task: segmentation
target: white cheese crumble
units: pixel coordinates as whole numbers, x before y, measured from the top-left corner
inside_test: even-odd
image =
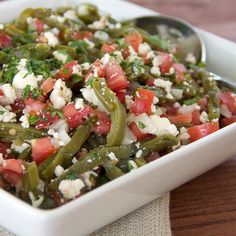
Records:
[[[151,53],[151,49],[150,45],[149,45],[146,43],[141,43],[139,46],[138,53],[143,56],[143,55],[147,55],[150,51]]]
[[[130,173],[131,172],[135,170],[139,168],[138,167],[136,163],[132,160],[129,160],[128,163],[131,167]]]
[[[166,97],[169,99],[173,99],[173,97],[171,93],[170,94],[171,90],[172,82],[161,79],[154,79],[154,85],[158,87],[160,87],[164,89],[165,89],[166,93],[167,93]]]
[[[191,113],[195,110],[199,110],[202,108],[196,103],[195,103],[191,105],[185,105],[185,104],[181,107],[178,109],[178,112],[182,114],[187,113]]]
[[[72,91],[68,88],[66,86],[65,82],[60,79],[58,79],[55,84],[52,93],[51,91],[50,100],[52,102],[53,106],[55,109],[59,109],[63,108],[66,104],[66,103],[71,101],[72,95]]]
[[[181,141],[184,141],[189,139],[190,137],[190,135],[188,133],[186,128],[184,127],[183,126],[180,130],[180,133],[179,137]]]
[[[16,114],[7,110],[5,107],[1,106],[0,107],[0,121],[7,122],[16,122]]]
[[[64,23],[65,22],[65,18],[61,16],[55,15],[51,15],[50,18],[57,21],[61,23]]]
[[[171,90],[171,94],[177,99],[180,100],[178,99],[182,99],[183,95],[183,89],[172,88]]]
[[[137,138],[136,137],[133,133],[129,128],[128,125],[125,129],[125,133],[124,137],[122,141],[122,145],[128,145],[132,143],[136,142]]]
[[[102,30],[106,27],[108,23],[107,18],[103,16],[104,17],[99,18],[101,19],[97,21],[95,21],[91,24],[88,25],[89,28],[98,30]]]
[[[62,194],[64,198],[69,199],[74,199],[80,194],[81,190],[82,189],[86,186],[85,185],[82,180],[78,179],[74,180],[70,180],[66,179],[68,180],[62,180],[60,183],[58,188],[59,190]]]
[[[111,57],[107,52],[101,59],[101,62],[103,66],[107,65],[110,61]]]
[[[27,143],[23,143],[19,145],[17,143],[13,142],[11,145],[11,149],[12,149],[17,152],[20,153],[21,153],[29,147],[31,146]]]
[[[92,171],[88,171],[88,172],[83,173],[81,176],[88,190],[90,190],[92,188],[92,184],[90,180],[90,175]]]
[[[84,109],[84,102],[82,98],[76,98],[75,101],[75,107],[77,110],[81,110]]]
[[[2,24],[0,24],[0,30],[3,30],[4,29],[4,25]]]
[[[53,32],[47,31],[49,32],[45,32],[44,35],[48,41],[48,45],[54,47],[59,44],[59,40],[58,39]]]
[[[88,9],[88,6],[86,4],[82,4],[77,7],[77,11],[78,15],[83,16],[89,15],[90,13]]]
[[[24,114],[26,115],[22,115],[19,120],[21,122],[21,126],[24,128],[29,128],[30,124],[29,126],[28,114]]]
[[[125,99],[126,107],[127,109],[131,109],[131,108],[133,105],[134,101],[133,100],[133,96],[131,95],[125,95]]]
[[[188,53],[185,59],[185,61],[191,63],[192,64],[196,64],[196,58],[192,53]]]
[[[33,207],[34,207],[38,208],[42,203],[44,199],[44,197],[43,196],[39,196],[39,197],[37,200],[36,198],[32,192],[29,192],[29,197],[31,201]]]
[[[93,89],[94,88],[85,87],[87,88],[83,88],[79,91],[81,91],[84,98],[84,99],[95,106],[96,106],[101,110],[107,112],[107,111],[103,105],[97,97]]]
[[[232,114],[229,110],[227,106],[223,104],[222,106],[221,104],[220,110],[220,114],[228,118],[232,117]]]
[[[142,113],[141,115],[135,117],[134,120],[136,124],[139,128],[142,133],[148,133],[158,135],[166,134],[170,134],[174,136],[177,136],[179,132],[178,131],[175,125],[170,122],[167,118],[162,118],[159,116],[155,114],[150,116],[150,118],[146,113]]]
[[[66,121],[62,119],[60,119],[56,121],[56,122],[49,126],[48,134],[51,135],[56,139],[59,146],[63,146],[70,142],[71,139],[69,135],[68,134],[69,129],[68,125]]]
[[[208,122],[209,120],[208,115],[204,110],[200,115],[199,120],[200,118],[200,120],[203,124]]]
[[[109,36],[106,32],[102,31],[96,31],[94,34],[94,36],[95,38],[104,42],[108,41],[109,40]]]
[[[66,11],[63,15],[64,18],[70,20],[77,21],[78,19],[76,15],[76,12],[73,10],[70,10]]]
[[[68,55],[64,53],[62,53],[59,51],[54,51],[53,54],[57,60],[61,61],[62,63],[66,63],[68,59]]]
[[[135,156],[137,157],[135,158],[140,158],[142,155],[143,151],[141,150],[139,150],[137,151]]]
[[[17,89],[23,89],[28,85],[30,85],[31,88],[37,88],[38,86],[38,82],[42,80],[44,76],[40,75],[35,76],[34,73],[29,73],[29,72],[26,67],[27,59],[21,59],[17,67],[18,73],[15,75],[13,79],[12,86]]]
[[[108,154],[107,155],[110,159],[110,160],[115,162],[116,164],[118,161],[118,160],[116,156],[113,152],[111,152]]]
[[[4,94],[1,98],[0,96],[0,103],[4,105],[8,105],[14,103],[15,99],[17,98],[15,89],[10,85],[12,84],[7,83],[2,85],[1,84],[0,88]]]
[[[91,41],[86,38],[84,39],[83,39],[88,45],[88,46],[91,50],[93,47],[94,49],[95,43]]]
[[[57,165],[54,171],[54,174],[58,177],[64,173],[65,172],[64,168],[60,165]]]

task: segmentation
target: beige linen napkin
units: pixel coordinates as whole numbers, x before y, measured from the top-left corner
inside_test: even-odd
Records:
[[[169,192],[158,199],[140,208],[124,217],[109,225],[91,234],[90,236],[171,236],[170,222],[169,217],[169,197],[170,199]],[[0,226],[0,236],[15,236],[4,228]]]

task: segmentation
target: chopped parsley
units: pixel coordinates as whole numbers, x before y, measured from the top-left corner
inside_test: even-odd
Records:
[[[79,41],[75,41],[71,42],[69,46],[70,46],[76,49],[78,53],[79,52],[82,53],[87,54],[87,53],[89,49],[89,45],[86,41],[82,40],[77,40]]]
[[[64,116],[62,112],[58,110],[55,110],[51,112],[51,114],[53,118],[57,115],[61,118],[64,118]]]
[[[40,119],[41,121],[41,118],[33,114],[31,115],[29,115],[28,120],[30,125],[35,125]]]
[[[139,128],[144,129],[146,126],[143,122],[139,121],[138,120],[138,124]]]
[[[18,69],[17,68],[19,60],[15,58],[12,58],[12,61],[8,64],[6,68],[4,68],[4,72],[2,77],[2,81],[0,82],[8,83],[12,83],[15,75],[18,73]]]
[[[50,68],[48,64],[44,61],[32,59],[33,60],[28,60],[26,64],[27,70],[28,68],[29,73],[34,73],[36,75],[43,75],[44,78],[48,78],[51,74]]]
[[[0,115],[2,115],[6,112],[1,110],[0,113]]]
[[[30,85],[26,85],[22,92],[22,96],[25,101],[30,95],[31,95],[33,99],[36,99],[40,96],[40,92],[38,88],[33,88],[31,91],[31,87]]]

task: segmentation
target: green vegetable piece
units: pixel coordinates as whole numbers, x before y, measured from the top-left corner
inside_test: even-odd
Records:
[[[32,153],[32,149],[30,148],[25,149],[22,153],[21,152],[18,156],[18,160],[19,159],[26,161],[30,161],[31,153]]]
[[[65,166],[67,162],[68,164],[72,159],[76,152],[78,152],[84,142],[88,139],[91,132],[89,126],[80,126],[75,132],[73,136],[71,138],[70,142],[61,148],[59,152],[58,152],[50,163],[42,170],[41,174],[42,178],[46,179],[50,179],[53,178],[55,168],[59,165]]]
[[[37,186],[39,182],[39,175],[37,165],[34,163],[30,163],[32,164],[26,164],[26,171],[23,178],[23,184],[22,189],[24,192],[28,192],[31,191],[31,192],[35,191]]]
[[[87,156],[83,159],[79,160],[67,169],[67,171],[60,176],[58,177],[49,184],[48,189],[51,190],[56,190],[59,184],[63,179],[67,179],[70,174],[73,173],[82,174],[86,172],[91,170],[96,167],[104,164],[109,161],[110,161],[110,159],[107,155],[108,153],[113,152],[117,158],[122,158],[127,159],[134,154],[134,149],[130,146],[118,146],[116,147],[105,147],[97,148],[89,152]]]
[[[209,95],[208,108],[208,112],[209,120],[211,121],[215,119],[217,119],[217,121],[220,117],[220,101],[217,95],[217,94],[211,92]]]
[[[16,139],[29,140],[39,138],[46,136],[48,136],[47,132],[43,130],[39,130],[34,128],[24,128],[19,124],[14,123],[10,123],[0,122],[0,138],[5,138],[3,139],[11,141]]]
[[[97,7],[91,4],[82,4],[78,6],[77,13],[79,18],[86,23],[91,23],[99,19],[100,18]]]
[[[105,168],[106,172],[106,176],[111,180],[115,179],[123,175],[124,175],[124,174],[121,169],[116,166],[108,164],[104,164],[103,167]]]
[[[103,80],[99,79],[100,80],[94,80],[92,84],[92,86],[94,89],[95,93],[104,106],[111,114],[111,129],[108,135],[107,136],[107,146],[116,146],[120,145],[123,139],[125,133],[126,119],[126,111],[122,104],[120,102],[116,95],[111,91]]]
[[[27,29],[27,19],[28,17],[32,17],[34,14],[34,10],[32,8],[28,8],[24,10],[18,17],[17,19],[16,17],[15,23],[18,28],[25,30]]]
[[[71,58],[75,59],[77,55],[75,48],[69,46],[63,45],[57,45],[56,47],[56,51],[57,50],[61,53],[68,54]]]

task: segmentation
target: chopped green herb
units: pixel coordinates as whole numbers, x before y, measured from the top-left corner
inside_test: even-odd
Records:
[[[26,66],[29,72],[30,73],[34,73],[36,75],[43,75],[44,78],[48,78],[51,74],[50,68],[48,64],[44,61],[38,60],[28,60]]]
[[[0,113],[0,115],[2,115],[6,112],[1,110]]]
[[[41,121],[41,118],[33,114],[31,115],[29,115],[28,120],[30,125],[35,125],[40,119]]]
[[[144,129],[146,126],[143,122],[139,121],[138,120],[138,124],[139,128]]]
[[[87,54],[87,53],[89,49],[89,45],[86,41],[82,40],[78,40],[80,41],[74,41],[69,44],[69,46],[74,47],[72,48],[76,48],[77,52],[78,52],[82,53]]]
[[[29,96],[31,91],[31,86],[30,85],[26,85],[22,92],[22,96],[25,101]]]

